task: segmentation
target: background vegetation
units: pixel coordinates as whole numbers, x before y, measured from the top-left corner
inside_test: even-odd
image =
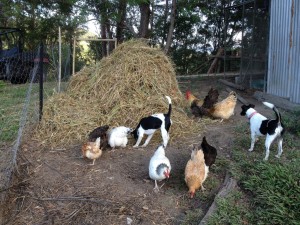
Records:
[[[235,0],[190,0],[187,5],[186,0],[91,0],[85,1],[79,0],[51,1],[29,0],[3,0],[0,4],[0,27],[19,27],[25,32],[26,49],[34,48],[41,40],[49,46],[57,44],[58,38],[58,26],[62,28],[63,45],[69,46],[72,50],[73,39],[87,33],[87,21],[98,21],[99,38],[116,38],[119,43],[134,37],[150,39],[152,45],[159,45],[173,58],[179,74],[196,73],[206,73],[209,65],[207,56],[212,53],[216,53],[219,48],[234,41],[234,36],[241,31],[241,11],[233,11],[225,17],[225,8],[241,1]],[[114,49],[113,43],[108,47],[103,43],[101,48],[91,45],[91,61],[104,56]],[[82,55],[75,56],[83,62]]]

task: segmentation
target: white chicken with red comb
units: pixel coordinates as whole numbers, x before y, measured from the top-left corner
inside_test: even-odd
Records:
[[[152,157],[151,157],[149,165],[149,177],[156,182],[155,183],[154,191],[157,192],[159,191],[159,188],[157,184],[157,181],[161,181],[167,178],[169,178],[171,170],[171,165],[169,160],[165,155],[165,150],[162,144],[156,150]]]

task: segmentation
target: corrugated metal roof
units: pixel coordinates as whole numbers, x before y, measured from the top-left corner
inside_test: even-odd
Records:
[[[267,92],[282,97],[289,98],[291,102],[300,103],[300,30],[300,1],[296,0],[271,0],[270,19],[269,51],[268,69]]]

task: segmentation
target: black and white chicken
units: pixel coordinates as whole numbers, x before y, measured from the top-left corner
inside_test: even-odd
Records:
[[[162,144],[156,150],[152,157],[151,157],[149,165],[149,177],[156,182],[155,183],[154,191],[157,192],[159,191],[159,188],[157,184],[157,181],[161,181],[167,178],[169,178],[171,170],[171,165],[169,160],[165,155],[165,150]]]

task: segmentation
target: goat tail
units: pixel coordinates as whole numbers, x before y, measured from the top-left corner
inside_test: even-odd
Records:
[[[263,102],[263,104],[269,108],[270,108],[275,112],[276,116],[276,120],[280,123],[281,123],[281,115],[279,111],[274,104],[267,102]]]
[[[172,109],[172,105],[171,98],[168,96],[164,96],[167,98],[169,105],[169,109],[167,115],[170,117]]]

